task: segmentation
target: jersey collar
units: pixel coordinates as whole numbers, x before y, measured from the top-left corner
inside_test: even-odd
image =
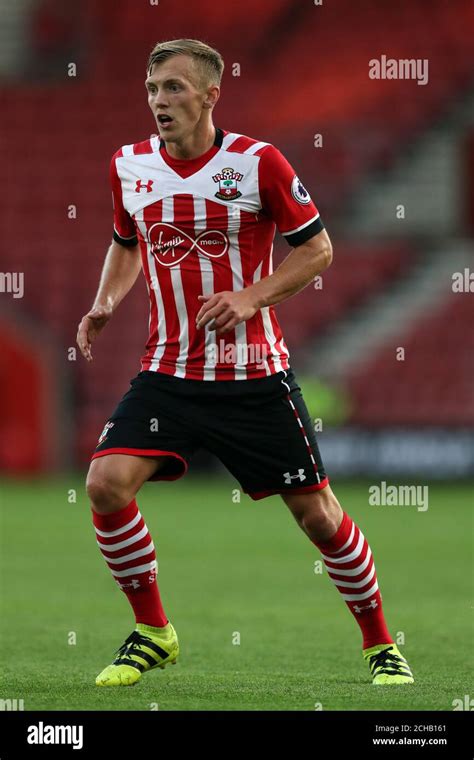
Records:
[[[215,127],[215,137],[213,145],[203,155],[190,159],[177,159],[170,156],[166,149],[164,140],[160,139],[159,148],[160,155],[166,164],[183,178],[188,177],[198,171],[209,162],[220,149],[222,145],[224,134],[222,129]]]

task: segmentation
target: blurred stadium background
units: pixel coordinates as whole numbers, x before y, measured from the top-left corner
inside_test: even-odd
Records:
[[[0,68],[3,121],[0,157],[4,181],[2,204],[2,272],[24,272],[24,298],[1,292],[0,425],[0,469],[6,473],[24,475],[85,466],[108,415],[136,372],[147,334],[147,298],[141,278],[96,345],[94,363],[89,366],[73,353],[77,323],[93,301],[113,221],[107,171],[110,157],[120,145],[146,138],[154,129],[142,87],[146,57],[156,39],[200,36],[223,52],[226,63],[221,99],[214,113],[215,124],[275,143],[294,165],[316,201],[334,244],[335,262],[323,277],[322,289],[309,288],[277,308],[296,370],[306,391],[314,417],[323,419],[321,438],[328,470],[334,475],[410,473],[437,478],[472,474],[474,453],[469,443],[474,421],[472,385],[474,332],[470,326],[471,292],[453,292],[453,274],[471,266],[474,225],[474,68],[472,3],[439,1],[386,3],[340,0],[315,7],[312,0],[214,4],[211,0],[188,3],[161,0],[158,5],[127,0],[99,0],[69,6],[57,0],[20,0],[3,4]],[[424,86],[408,80],[370,80],[367,61],[381,57],[429,59],[429,82]],[[274,259],[278,262],[290,250],[277,234]],[[71,62],[77,66],[77,76],[67,76]]]
[[[0,467],[10,500],[17,492],[19,509],[32,495],[19,487],[33,478],[55,478],[74,472],[81,487],[91,453],[105,422],[137,371],[147,334],[148,309],[145,285],[141,277],[94,347],[94,361],[89,366],[75,351],[76,325],[92,303],[113,225],[108,172],[110,157],[119,146],[147,138],[154,130],[143,87],[145,61],[153,44],[160,39],[195,36],[218,48],[227,64],[214,120],[217,126],[272,142],[287,156],[315,200],[334,245],[334,262],[317,287],[310,287],[277,308],[296,371],[317,427],[323,459],[336,491],[346,477],[405,482],[470,479],[474,473],[474,430],[472,292],[474,213],[474,7],[469,0],[399,0],[394,4],[371,0],[322,0],[260,0],[256,2],[91,0],[67,5],[63,0],[1,0],[0,89],[3,116],[0,147],[3,187],[1,207],[3,291],[0,296]],[[396,59],[429,59],[429,81],[369,79],[369,61],[383,56]],[[222,469],[217,461],[200,454],[186,479],[213,472],[218,490]],[[462,492],[442,491],[459,502],[458,524],[467,526],[472,493],[465,483]],[[8,292],[6,273],[25,273],[22,299]],[[276,234],[275,263],[288,254],[288,245]],[[442,532],[450,525],[448,502]],[[464,287],[452,288],[458,272]],[[104,571],[104,594],[111,584]]]

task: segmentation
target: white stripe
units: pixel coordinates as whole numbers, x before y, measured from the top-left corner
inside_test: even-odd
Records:
[[[244,151],[244,154],[248,154],[251,155],[255,153],[262,148],[269,145],[269,143],[265,142],[257,142]]]
[[[303,229],[312,223],[317,219],[320,217],[319,211],[313,218],[296,228],[292,230],[285,232],[280,233],[284,236],[286,236],[291,235]]]
[[[266,338],[269,344],[271,355],[272,355],[276,371],[283,371],[279,352],[276,348],[276,344],[277,340],[273,328],[269,312],[269,307],[263,307],[261,310],[263,324]]]
[[[106,551],[112,552],[117,551],[130,545],[140,540],[146,535],[148,531],[146,524],[140,531],[128,539],[124,540],[124,541],[112,544],[101,544],[98,540],[97,543],[100,548]]]
[[[146,279],[147,288],[150,298],[155,300],[157,316],[157,345],[149,368],[151,372],[157,370],[166,347],[166,319],[164,305],[156,267],[156,261],[151,251],[151,245],[147,241],[147,260],[151,282],[155,286],[153,289]],[[148,241],[146,226],[144,219],[143,210],[135,215],[135,220],[143,236],[144,240]],[[151,325],[151,309],[150,307],[149,322],[149,332]]]
[[[176,360],[176,368],[173,376],[184,378],[186,374],[186,362],[188,357],[189,347],[189,335],[188,318],[183,289],[180,264],[179,263],[170,269],[173,292],[180,326],[179,339],[179,354]]]
[[[365,570],[369,563],[372,556],[370,548],[368,548],[367,556],[363,562],[359,565],[352,569],[348,569],[330,568],[325,564],[327,570],[330,575],[334,574],[346,576],[354,576],[359,574]]]
[[[234,292],[243,290],[244,286],[243,280],[241,256],[239,244],[239,235],[241,219],[240,210],[234,206],[232,230],[231,232],[229,222],[227,229],[229,240],[229,258],[232,274],[232,289]],[[246,323],[242,322],[235,327],[235,341],[237,356],[246,356],[247,338],[247,332]],[[236,363],[234,369],[234,376],[236,380],[247,379],[246,365]],[[243,347],[239,353],[238,344],[243,344]],[[227,207],[228,219],[232,211]]]
[[[361,531],[359,537],[356,547],[353,552],[343,557],[339,558],[334,558],[334,556],[330,556],[322,554],[323,558],[329,562],[334,564],[338,564],[347,563],[352,561],[356,559],[361,553],[363,545],[365,539]]]
[[[141,514],[139,511],[136,516],[132,520],[122,527],[113,531],[105,532],[107,531],[102,531],[95,527],[96,534],[102,537],[107,538],[111,538],[121,534],[129,530],[135,526],[139,522],[141,518]]]
[[[362,580],[357,582],[353,582],[341,580],[337,580],[333,578],[331,578],[336,586],[348,587],[357,588],[361,588],[369,583],[373,577],[375,573],[375,565],[373,565],[371,572]]]
[[[360,594],[341,594],[343,598],[347,601],[357,601],[364,600],[368,598],[374,594],[378,589],[378,584],[376,580],[375,582],[367,592]]]
[[[229,148],[237,139],[241,137],[241,135],[236,133],[229,133],[223,137],[221,148],[225,150]]]
[[[159,147],[160,143],[158,136],[153,136],[150,141],[151,147],[153,152],[155,152],[159,151]]]
[[[348,539],[344,545],[338,550],[333,554],[339,554],[343,552],[352,542],[354,536],[355,530],[355,525],[353,521],[350,534]]]
[[[253,284],[261,280],[261,273],[263,264],[263,260],[257,268],[254,273],[253,278]],[[271,369],[265,356],[263,362],[266,374],[267,375],[271,375]],[[266,354],[266,346],[262,346],[262,350],[264,348]]]
[[[263,307],[261,310],[263,324],[266,338],[269,345],[271,355],[272,355],[276,371],[284,371],[281,362],[280,355],[276,347],[276,340],[269,312],[269,307]],[[273,242],[272,244],[269,256],[269,277],[273,272],[273,261],[272,257],[273,251]],[[290,392],[288,385],[288,392]]]
[[[208,323],[204,328],[205,341],[204,352],[204,367],[203,380],[215,380],[215,366],[217,362],[217,354],[216,350],[210,352],[211,346],[216,346],[216,335],[215,331],[209,329]],[[198,250],[197,252],[201,273],[202,293],[205,295],[210,295],[214,293],[214,275],[212,261]],[[205,230],[207,226],[205,198],[193,196],[194,203],[195,233],[197,238],[201,231]]]
[[[133,148],[133,144],[129,144],[129,145],[122,146],[122,153],[123,157],[128,156],[133,156],[134,154]]]
[[[316,479],[320,484],[321,478],[318,471],[315,460],[314,461],[313,451],[305,434],[304,438],[307,445],[308,451],[311,462],[314,466],[314,474],[316,475]],[[291,407],[295,413],[296,420],[299,424],[300,428],[304,427],[303,426],[299,416],[298,411],[290,397],[287,398],[290,403]]]
[[[273,274],[273,251],[274,245],[272,242],[272,244],[269,257],[269,276]],[[286,354],[289,359],[289,354],[288,347],[287,349],[283,336],[279,342],[281,351]]]
[[[181,267],[179,263],[170,268],[170,272],[174,298],[180,327],[179,338],[179,354],[176,360],[176,368],[173,376],[184,378],[186,373],[186,362],[188,357],[189,347],[189,337],[188,318],[181,275]],[[162,202],[162,221],[168,223],[174,223],[174,197],[165,197]]]
[[[287,374],[286,370],[282,370],[282,371],[284,374],[284,379],[281,379],[281,383],[286,387],[288,394],[290,394],[291,390],[288,384],[285,382],[287,378]],[[290,400],[291,402],[291,399]]]
[[[123,577],[133,575],[150,571],[157,567],[156,559],[150,563],[131,568],[121,571],[117,571],[111,570],[113,577]]]
[[[131,553],[119,558],[113,559],[103,556],[108,564],[122,564],[142,556],[144,556],[150,553],[154,550],[154,545],[152,541],[145,548]]]

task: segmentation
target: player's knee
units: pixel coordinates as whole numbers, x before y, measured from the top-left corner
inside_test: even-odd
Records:
[[[133,494],[130,488],[122,481],[110,473],[105,473],[95,472],[90,470],[86,482],[86,490],[89,498],[93,506],[96,511],[105,512],[115,511],[124,507],[132,500]]]
[[[342,520],[342,510],[337,499],[328,487],[312,494],[313,498],[309,501],[307,510],[305,510],[303,517],[303,530],[311,537],[322,541],[329,540],[336,532]]]
[[[302,495],[289,496],[285,500],[302,530],[312,539],[324,541],[329,539],[337,530],[342,519],[342,509],[329,486],[321,490]]]

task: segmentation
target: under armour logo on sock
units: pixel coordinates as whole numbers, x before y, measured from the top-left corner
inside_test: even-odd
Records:
[[[122,583],[117,584],[123,589],[127,588],[131,588],[135,589],[140,587],[140,583],[137,579],[132,579],[131,583],[121,584]]]
[[[371,601],[369,605],[360,607],[361,606],[355,605],[354,604],[354,608],[353,608],[356,613],[360,613],[364,610],[371,609],[375,609],[378,605],[378,604],[377,600],[373,599]]]
[[[297,474],[291,476],[289,472],[285,473],[284,472],[285,483],[287,484],[291,484],[291,481],[295,479],[300,479],[298,480],[303,481],[307,478],[306,477],[304,473],[304,469],[300,468]]]

